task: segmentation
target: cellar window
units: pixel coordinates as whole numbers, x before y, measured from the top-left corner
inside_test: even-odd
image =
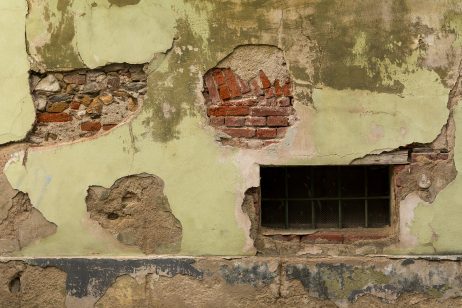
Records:
[[[390,183],[390,167],[386,165],[363,165],[361,166],[307,166],[261,167],[261,223],[262,227],[281,229],[373,228],[389,227],[391,218],[390,209],[391,200]]]

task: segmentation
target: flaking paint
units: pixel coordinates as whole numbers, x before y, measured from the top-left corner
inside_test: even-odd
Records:
[[[240,209],[245,189],[258,185],[258,164],[346,164],[358,157],[396,148],[414,142],[426,143],[432,141],[446,122],[449,112],[446,105],[450,91],[436,71],[422,65],[425,50],[414,49],[415,33],[406,31],[414,24],[408,18],[409,9],[404,1],[390,1],[384,4],[385,8],[402,7],[407,9],[398,14],[391,9],[391,17],[383,16],[385,32],[394,34],[391,42],[383,35],[381,42],[393,45],[387,54],[376,54],[367,48],[375,38],[365,31],[377,24],[360,14],[358,22],[351,24],[342,14],[343,22],[338,27],[350,27],[345,38],[325,36],[325,22],[333,18],[319,2],[295,1],[282,7],[279,2],[269,1],[261,5],[231,1],[220,3],[195,4],[188,1],[141,1],[137,4],[119,6],[100,0],[94,6],[89,2],[74,2],[66,7],[73,19],[75,35],[70,43],[85,65],[94,67],[111,62],[137,63],[151,61],[148,80],[150,97],[141,113],[129,123],[117,128],[98,138],[76,143],[29,150],[25,164],[21,158],[11,161],[5,172],[14,188],[28,193],[32,202],[46,218],[58,225],[57,233],[20,251],[24,255],[73,255],[92,254],[111,255],[140,254],[138,250],[121,245],[89,220],[85,208],[86,189],[91,185],[109,186],[123,176],[145,172],[155,174],[165,181],[165,191],[173,212],[183,226],[182,254],[200,255],[207,254],[223,255],[252,254],[248,220]],[[241,150],[220,146],[214,139],[214,132],[207,126],[202,107],[201,86],[202,75],[238,46],[247,44],[267,44],[277,46],[284,51],[290,73],[295,75],[295,107],[299,119],[281,143],[262,150]],[[430,220],[439,227],[434,245],[444,250],[451,244],[454,250],[462,251],[462,242],[452,241],[460,227],[454,222],[449,230],[443,221],[444,213],[440,208],[448,207],[459,215],[455,201],[448,206],[443,195],[454,186],[454,181],[436,201],[445,204],[430,212],[421,206],[417,207],[412,230],[422,245],[428,240],[428,226],[418,224]],[[51,20],[64,10],[50,6],[49,12],[32,9],[27,21],[28,40],[31,52],[36,49],[35,61],[49,69],[64,67],[70,57],[51,57],[56,63],[47,62],[45,54],[36,48],[44,43],[57,53],[59,40],[45,38],[37,44],[35,34],[57,29]],[[361,76],[349,83],[337,79],[349,72],[352,65],[361,69]],[[331,54],[319,62],[326,66],[322,69],[317,66],[317,48],[328,45]],[[445,10],[421,12],[433,16],[444,16]],[[320,13],[321,23],[309,22],[316,12]],[[169,104],[170,117],[161,112],[164,103]],[[345,54],[334,58],[336,43]],[[356,6],[349,2],[344,2],[350,14]],[[312,101],[302,100],[312,90]]]

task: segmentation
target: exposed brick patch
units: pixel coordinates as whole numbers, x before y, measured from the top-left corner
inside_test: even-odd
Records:
[[[221,140],[221,144],[234,146],[256,148],[263,147],[277,142],[285,136],[288,127],[295,121],[295,110],[293,106],[290,80],[281,80],[277,79],[272,83],[262,69],[256,72],[254,77],[247,81],[243,79],[228,68],[215,68],[207,73],[204,77],[205,88],[203,92],[206,101],[207,113],[210,125],[227,134]]]
[[[39,123],[56,122],[67,122],[72,120],[72,117],[67,113],[49,113],[45,112],[37,115],[37,120]]]
[[[289,118],[285,116],[268,116],[267,121],[267,125],[273,127],[284,127],[289,125]]]
[[[255,129],[251,128],[226,128],[225,127],[224,132],[232,137],[234,137],[251,138],[255,136]]]
[[[94,121],[86,121],[88,122],[83,122],[80,127],[82,131],[98,131],[100,130],[102,126],[100,122]]]
[[[108,130],[127,119],[130,115],[137,111],[143,102],[147,87],[147,78],[143,65],[112,64],[95,70],[83,69],[67,72],[50,72],[43,74],[31,72],[29,81],[37,115],[37,123],[30,136],[29,141],[40,145],[75,140],[83,137],[92,136]],[[215,102],[220,101],[218,93],[216,93]]]
[[[271,139],[276,138],[277,132],[278,131],[274,128],[258,128],[256,131],[256,137],[262,139]]]

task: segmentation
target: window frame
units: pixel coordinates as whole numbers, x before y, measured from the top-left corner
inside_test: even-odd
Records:
[[[372,239],[384,237],[389,237],[392,235],[396,235],[398,231],[398,212],[396,208],[398,203],[396,199],[395,189],[395,168],[403,165],[401,164],[359,164],[355,166],[363,166],[365,167],[377,165],[383,166],[387,166],[389,174],[388,180],[389,184],[389,196],[386,197],[389,201],[389,206],[388,225],[379,227],[357,227],[339,228],[338,225],[334,228],[328,227],[330,228],[277,228],[265,226],[262,225],[262,207],[263,197],[261,193],[261,187],[260,185],[259,215],[258,219],[259,223],[260,234],[265,235],[294,235],[323,234],[348,234]],[[261,176],[261,168],[270,168],[310,167],[339,167],[353,166],[351,165],[260,165],[260,178]],[[285,209],[286,227],[288,218],[287,211],[288,207],[286,201]],[[353,197],[350,199],[360,199],[362,198]],[[264,198],[268,200],[272,198]],[[303,198],[307,200],[311,198]],[[335,196],[334,200],[337,200]],[[385,196],[380,196],[384,198]]]

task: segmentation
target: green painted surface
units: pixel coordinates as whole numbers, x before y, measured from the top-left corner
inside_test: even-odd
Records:
[[[92,68],[110,63],[126,62],[131,63],[148,63],[155,53],[164,52],[172,46],[174,33],[175,19],[169,1],[156,1],[140,0],[137,4],[121,6],[117,5],[112,5],[105,0],[90,1],[97,4],[92,6],[89,2],[82,1],[75,4],[73,8],[75,12],[86,12],[83,14],[79,14],[75,21],[76,43],[81,57],[86,66]],[[132,3],[134,1],[124,1]]]
[[[75,40],[75,29],[74,22],[76,17],[73,12],[72,7],[74,0],[62,0],[40,1],[33,0],[31,3],[26,25],[26,33],[29,44],[29,51],[33,59],[40,63],[41,68],[45,68],[50,70],[63,69],[79,68],[84,66],[78,53]]]
[[[462,200],[461,196],[462,176],[459,174],[462,169],[462,145],[460,141],[462,138],[462,130],[456,128],[455,162],[456,168],[459,172],[455,180],[451,183],[440,193],[432,204],[421,203],[415,210],[414,222],[410,231],[418,238],[419,246],[415,248],[415,252],[426,251],[432,253],[460,253],[462,250],[462,238],[459,236],[462,231],[461,221],[462,213]],[[457,126],[462,126],[462,107],[459,103],[454,112],[454,118]]]
[[[29,94],[28,75],[29,65],[27,61],[26,45],[24,39],[24,30],[25,18],[27,11],[26,3],[21,1],[9,0],[5,0],[0,2],[0,10],[2,18],[0,18],[0,26],[3,28],[0,40],[0,48],[1,52],[0,63],[0,110],[0,144],[23,139],[27,133],[32,127],[35,117],[35,111],[32,100]]]
[[[167,144],[153,143],[149,135],[142,137],[144,127],[141,123],[145,115],[141,115],[132,123],[132,133],[137,136],[133,144],[128,124],[119,128],[110,134],[90,142],[84,142],[66,146],[29,152],[27,167],[22,166],[20,161],[10,165],[6,173],[16,188],[28,192],[32,202],[47,218],[59,226],[56,234],[26,249],[22,253],[31,255],[118,254],[131,253],[132,250],[121,248],[114,239],[111,240],[89,224],[84,200],[88,186],[95,185],[110,187],[115,180],[126,175],[147,172],[161,177],[165,183],[165,194],[168,198],[174,215],[180,220],[183,227],[182,254],[235,254],[241,251],[244,240],[243,230],[237,229],[234,216],[235,186],[238,180],[238,167],[227,162],[233,158],[227,154],[223,154],[213,142],[210,132],[205,131],[192,118],[182,121],[180,127],[180,138]],[[68,243],[72,237],[72,246]]]
[[[173,212],[183,226],[182,254],[226,254],[233,255],[253,253],[245,248],[248,243],[248,228],[240,209],[244,190],[258,184],[257,164],[344,164],[364,155],[392,149],[414,142],[432,142],[448,118],[447,104],[449,89],[443,80],[454,65],[455,58],[444,65],[425,62],[429,50],[417,44],[419,36],[429,36],[438,33],[453,35],[459,31],[452,17],[450,32],[442,26],[451,6],[416,13],[415,2],[387,1],[377,6],[374,1],[294,1],[289,4],[276,1],[254,2],[231,1],[215,2],[199,1],[117,1],[118,5],[105,0],[93,1],[51,1],[46,4],[34,0],[27,21],[27,36],[31,52],[39,66],[51,69],[84,65],[94,67],[111,62],[149,63],[148,98],[136,119],[97,139],[29,151],[26,166],[19,160],[9,165],[5,172],[14,187],[28,193],[33,204],[51,221],[58,225],[57,233],[20,251],[24,255],[76,255],[93,254],[112,255],[139,254],[136,249],[123,246],[88,219],[85,207],[86,188],[91,185],[111,186],[114,181],[123,176],[144,172],[155,174],[165,180],[165,191]],[[298,121],[282,143],[268,150],[248,151],[222,147],[214,141],[214,132],[205,125],[201,91],[202,75],[237,46],[251,43],[275,45],[284,50],[289,70],[296,83],[296,106]],[[456,217],[459,213],[454,183],[443,191],[431,209],[423,205],[417,208],[413,230],[424,249],[429,242],[443,251],[450,246],[462,248],[462,243],[454,238],[459,226],[444,223],[444,206]],[[429,233],[429,223],[438,235],[437,241]],[[414,15],[427,17],[418,22]],[[312,102],[306,97],[312,91]]]

